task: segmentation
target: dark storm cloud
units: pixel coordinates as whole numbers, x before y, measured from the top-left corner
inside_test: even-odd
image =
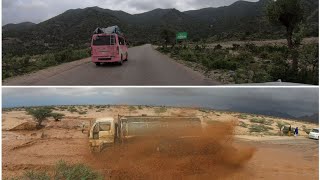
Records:
[[[318,100],[319,96],[317,88],[227,88],[26,88],[3,88],[3,107],[41,105],[72,104],[137,104],[160,105],[188,106],[197,107],[208,107],[221,110],[227,110],[247,112],[251,113],[260,112],[279,112],[289,114],[296,117],[306,115],[310,115],[318,111]]]
[[[111,0],[47,0],[2,0],[2,15],[3,25],[9,23],[18,23],[26,21],[30,21],[36,23],[43,21],[62,13],[69,9],[84,8],[88,7],[97,6],[104,8],[115,10],[122,10],[129,13],[134,14],[152,10],[158,8],[175,8],[181,11],[191,10],[209,7],[218,7],[222,6],[229,5],[235,2],[237,0],[174,0],[123,0],[121,1]],[[258,1],[256,0],[247,0],[250,1]]]

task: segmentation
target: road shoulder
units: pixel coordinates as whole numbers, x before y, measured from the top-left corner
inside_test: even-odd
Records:
[[[85,58],[87,59],[83,59],[67,63],[65,63],[34,72],[32,73],[14,77],[3,80],[2,82],[4,86],[11,86],[26,85],[30,85],[34,84],[39,81],[56,75],[64,72],[70,70],[79,66],[90,62],[90,58]]]

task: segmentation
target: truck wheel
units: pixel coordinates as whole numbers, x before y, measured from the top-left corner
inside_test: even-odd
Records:
[[[96,62],[96,64],[95,62],[96,66],[100,66],[101,65],[100,62]]]

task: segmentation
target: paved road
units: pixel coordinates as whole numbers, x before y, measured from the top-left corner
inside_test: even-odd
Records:
[[[76,62],[61,65],[50,70],[50,68],[30,75],[14,78],[3,82],[4,85],[55,85],[59,86],[70,85],[99,85],[103,86],[114,85],[133,85],[131,86],[140,85],[160,85],[158,86],[167,85],[216,85],[220,83],[207,79],[201,74],[181,64],[175,62],[175,61],[153,49],[152,45],[145,45],[141,46],[135,47],[129,49],[129,60],[121,66],[115,65],[105,65],[97,68],[96,65],[90,62],[90,58]]]

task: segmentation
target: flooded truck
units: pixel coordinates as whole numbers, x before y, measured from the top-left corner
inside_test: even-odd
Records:
[[[99,118],[90,126],[89,135],[90,149],[94,152],[99,152],[108,147],[108,146],[112,146],[117,143],[119,144],[128,142],[132,139],[139,137],[144,137],[161,136],[161,134],[168,132],[173,132],[177,130],[187,129],[191,129],[197,131],[201,131],[204,125],[199,117],[165,116],[123,116],[119,115],[117,119],[110,117]],[[191,137],[192,135],[187,131],[179,135],[179,138]]]

